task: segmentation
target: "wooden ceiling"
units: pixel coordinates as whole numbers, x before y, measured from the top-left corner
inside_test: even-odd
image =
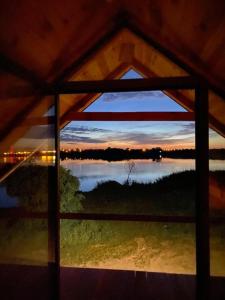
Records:
[[[119,0],[70,0],[64,1],[44,0],[34,1],[30,0],[8,1],[1,1],[0,20],[1,31],[0,36],[0,99],[1,103],[0,116],[1,120],[0,129],[0,141],[7,147],[23,134],[23,130],[16,136],[15,127],[20,126],[24,119],[30,116],[42,116],[47,107],[45,103],[50,103],[40,95],[40,90],[47,84],[53,84],[67,80],[89,80],[93,79],[118,78],[131,67],[138,71],[145,77],[158,76],[176,76],[188,74],[196,75],[207,81],[210,89],[210,113],[213,127],[221,134],[225,134],[225,27],[225,0],[219,0],[141,0],[137,1]],[[62,115],[66,115],[70,109],[81,110],[96,99],[97,95],[62,96]],[[165,91],[174,99],[189,109],[193,109],[193,94],[186,91],[178,92]]]

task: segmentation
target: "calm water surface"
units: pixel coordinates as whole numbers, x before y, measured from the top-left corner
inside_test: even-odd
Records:
[[[128,165],[128,161],[123,161],[109,162],[102,160],[65,160],[61,161],[61,165],[71,170],[72,175],[78,177],[80,181],[80,191],[90,191],[96,186],[98,182],[103,182],[111,180],[114,180],[120,183],[123,183],[127,180],[129,167]],[[135,164],[130,176],[130,180],[142,183],[152,182],[164,176],[174,173],[180,172],[186,170],[195,170],[195,160],[191,159],[164,159],[159,162],[155,162],[151,160],[145,160],[141,159],[139,160],[132,160]],[[217,160],[211,160],[210,163],[210,170],[225,170],[225,161]]]
[[[102,160],[65,160],[61,161],[61,165],[71,170],[71,173],[75,176],[79,178],[81,191],[90,191],[100,182],[106,182],[104,181],[114,180],[120,183],[124,183],[127,179],[129,170],[129,161],[122,161],[110,162]],[[151,160],[144,160],[140,159],[138,160],[132,160],[134,163],[134,167],[130,176],[130,180],[142,183],[152,182],[164,176],[186,170],[195,170],[195,160],[191,159],[164,159],[159,162],[154,162]],[[17,206],[17,198],[9,196],[4,186],[0,186],[0,207],[10,207]],[[225,170],[225,161],[219,160],[210,160],[210,170]],[[36,161],[37,164],[46,165],[54,165],[54,157],[42,157]],[[5,163],[5,161],[0,163]]]

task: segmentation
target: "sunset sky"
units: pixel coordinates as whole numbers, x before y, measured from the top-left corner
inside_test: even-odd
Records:
[[[169,149],[182,148],[194,148],[194,122],[149,122],[144,121],[140,122],[120,121],[101,122],[95,121],[73,121],[61,131],[61,148],[69,149],[72,148],[105,148],[109,147],[132,148],[150,148],[158,146]],[[168,97],[162,91],[151,91],[149,92],[108,93],[98,98],[95,102],[88,107],[85,111],[90,112],[116,112],[159,111],[184,111],[186,110]],[[210,131],[210,138],[215,147],[224,147],[224,139],[220,138],[215,132]],[[133,78],[141,78],[135,71],[129,71],[122,79]]]

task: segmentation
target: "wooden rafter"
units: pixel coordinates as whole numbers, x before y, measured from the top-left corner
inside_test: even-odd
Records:
[[[1,52],[0,55],[0,70],[3,72],[11,74],[16,76],[23,80],[24,80],[30,84],[34,87],[41,90],[44,86],[45,88],[46,83],[45,81],[37,76],[36,76],[34,72],[25,68],[25,67],[14,61],[5,55],[4,56]]]
[[[62,128],[64,126],[67,119],[67,114],[71,112],[72,111],[82,111],[85,109],[99,97],[101,96],[101,93],[93,93],[85,95],[80,101],[79,101],[70,107],[69,111],[65,112],[60,118],[60,123]],[[120,65],[113,70],[114,71],[109,73],[106,79],[106,80],[109,79],[119,78],[130,69],[130,65],[129,65],[126,63],[121,63]]]
[[[201,72],[198,72],[182,60],[174,53],[172,52],[154,38],[153,38],[148,35],[148,36],[141,30],[139,28],[135,23],[130,21],[130,19],[126,22],[126,27],[133,33],[138,36],[148,44],[164,55],[168,58],[178,66],[184,70],[189,74],[197,78],[205,84],[208,88],[213,90],[213,91],[224,99],[225,99],[225,91],[224,86],[222,86],[216,81],[211,77],[211,81],[210,83],[208,79],[206,74],[204,73],[208,74],[207,69],[205,73]]]
[[[189,111],[194,111],[195,109],[195,105],[194,101],[192,101],[180,91],[178,90],[173,90],[169,89],[167,90],[163,90],[163,91],[167,96],[171,98],[180,105],[182,106]],[[225,137],[225,125],[223,124],[219,121],[209,112],[209,123],[211,128],[224,137]],[[132,64],[132,68],[136,69],[135,70],[135,71],[140,72],[142,76],[147,77],[153,77],[157,75],[151,71],[143,65],[143,64],[136,60],[133,60]]]

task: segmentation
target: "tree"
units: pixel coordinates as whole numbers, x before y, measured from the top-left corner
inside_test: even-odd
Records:
[[[70,170],[68,170],[62,167],[60,167],[60,186],[61,206],[61,211],[64,212],[81,211],[83,207],[81,202],[84,198],[84,195],[78,192],[79,190],[79,179],[71,174]]]
[[[127,181],[126,179],[126,184],[128,184],[129,186],[130,182],[130,176],[135,167],[135,165],[134,161],[128,161],[126,167],[126,168],[128,172]]]

